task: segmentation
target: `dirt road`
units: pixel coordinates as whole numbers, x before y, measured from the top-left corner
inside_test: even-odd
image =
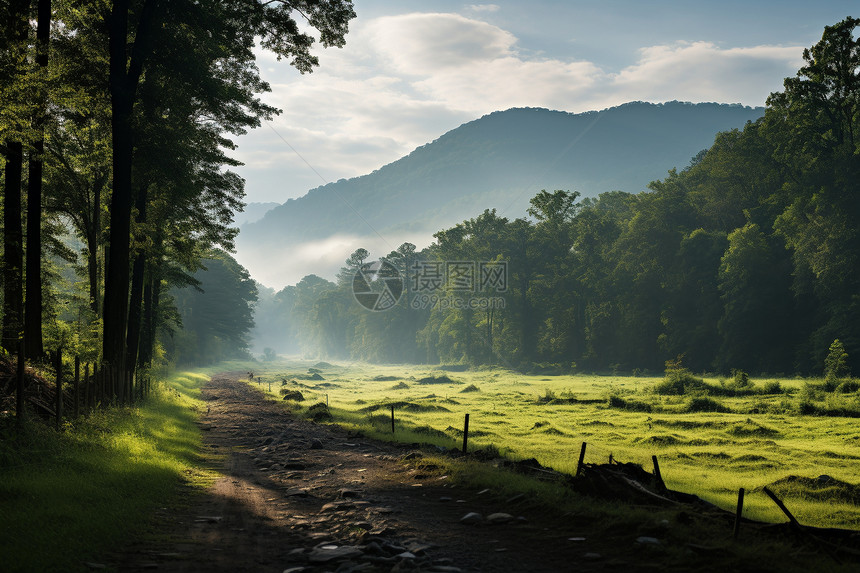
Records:
[[[530,507],[528,498],[505,499],[491,491],[470,490],[452,485],[440,470],[402,462],[410,451],[399,446],[352,436],[342,429],[301,420],[232,373],[215,376],[202,391],[209,410],[201,419],[206,450],[223,476],[203,495],[195,495],[186,510],[162,511],[157,517],[158,535],[136,543],[107,563],[121,571],[155,570],[172,572],[221,571],[239,572],[390,571],[628,571],[667,570],[660,562],[660,552],[636,543],[636,532],[625,531],[616,536],[588,536],[589,524],[585,517],[554,515]],[[472,525],[461,522],[465,515],[475,512],[484,518]]]

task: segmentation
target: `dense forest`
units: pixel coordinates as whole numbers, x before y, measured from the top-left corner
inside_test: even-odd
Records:
[[[522,369],[655,371],[679,357],[687,367],[700,371],[820,374],[829,346],[839,338],[858,370],[860,353],[860,78],[860,42],[855,34],[860,20],[849,18],[825,29],[822,40],[803,54],[805,65],[768,99],[764,117],[741,128],[718,134],[712,146],[692,159],[689,166],[649,185],[652,191],[635,194],[608,190],[597,198],[581,199],[575,190],[542,191],[532,198],[527,218],[508,219],[491,210],[435,234],[435,242],[420,253],[409,243],[382,257],[403,272],[407,288],[396,307],[373,313],[355,302],[352,277],[371,257],[363,248],[352,254],[335,283],[313,275],[276,293],[262,289],[257,317],[264,344],[280,351],[300,351],[310,355],[388,362],[408,361],[503,365]],[[411,271],[426,262],[507,262],[507,281],[503,308],[447,304],[415,309]],[[476,290],[464,293],[448,282],[439,291],[440,300],[490,295]]]
[[[253,49],[258,46],[286,59],[301,72],[310,72],[319,62],[311,51],[317,41],[323,46],[342,46],[354,11],[349,0],[310,2],[219,2],[127,0],[82,3],[64,0],[0,0],[0,193],[2,197],[2,345],[4,358],[21,353],[31,362],[42,362],[51,350],[130,372],[163,362],[214,359],[245,353],[256,291],[246,272],[226,253],[234,249],[234,214],[243,208],[244,181],[230,169],[239,164],[228,155],[235,147],[232,139],[280,112],[257,97],[270,88],[259,76]],[[199,302],[204,292],[225,305],[208,310]]]

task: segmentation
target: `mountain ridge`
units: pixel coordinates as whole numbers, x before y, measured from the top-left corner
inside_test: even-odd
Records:
[[[674,102],[659,103],[631,102],[597,111],[575,113],[539,108],[516,108],[493,112],[466,123],[417,148],[401,158],[364,175],[319,186],[266,212],[260,220],[242,225],[238,242],[241,258],[247,259],[242,251],[279,248],[341,236],[386,236],[395,247],[401,234],[428,235],[494,207],[502,216],[523,217],[530,198],[541,189],[562,189],[576,191],[587,197],[614,189],[634,193],[646,190],[649,182],[664,177],[669,169],[685,167],[698,152],[711,146],[717,132],[741,127],[763,115],[764,109],[734,104]],[[341,262],[350,252],[337,257]]]

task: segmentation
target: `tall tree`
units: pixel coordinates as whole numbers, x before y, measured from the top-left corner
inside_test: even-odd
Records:
[[[199,36],[198,40],[223,44],[228,52],[222,65],[234,65],[229,56],[238,56],[240,63],[245,64],[257,37],[262,46],[279,55],[292,58],[291,63],[302,72],[309,72],[319,62],[309,51],[315,39],[301,30],[292,13],[301,14],[309,25],[320,32],[320,41],[325,46],[343,46],[349,21],[356,15],[349,0],[328,0],[320,2],[289,1],[211,3],[175,2],[167,5],[157,0],[143,0],[132,4],[131,0],[113,0],[108,18],[110,62],[110,88],[112,107],[113,160],[113,185],[111,201],[110,250],[106,273],[104,321],[104,357],[108,362],[119,363],[124,359],[128,310],[131,218],[133,200],[132,171],[135,135],[132,118],[141,78],[156,52],[170,51],[174,34],[181,34],[183,28],[208,32]],[[256,77],[256,69],[245,66],[238,76],[249,73]],[[216,22],[221,26],[199,29],[200,21],[207,23]],[[172,78],[176,82],[188,81],[189,76]],[[229,105],[230,93],[226,92],[224,105]],[[130,25],[135,30],[129,37]],[[257,81],[262,90],[267,86]]]
[[[30,359],[40,358],[44,354],[42,326],[43,292],[42,267],[42,215],[44,148],[45,124],[47,113],[47,71],[49,55],[51,20],[51,0],[38,0],[36,41],[35,45],[38,80],[35,85],[35,113],[32,121],[35,138],[29,160],[27,198],[27,229],[24,327],[25,355]]]
[[[784,166],[789,176],[780,203],[786,207],[774,224],[794,255],[795,290],[800,295],[810,293],[820,302],[821,316],[809,350],[815,363],[821,363],[833,338],[841,338],[852,357],[860,351],[860,279],[856,271],[860,263],[860,194],[857,183],[860,178],[860,40],[857,36],[860,19],[850,17],[834,25],[825,27],[821,40],[803,54],[805,64],[794,77],[785,79],[783,91],[770,95],[764,122],[775,147],[775,157]]]
[[[9,351],[16,350],[24,321],[23,300],[24,246],[22,224],[22,184],[24,155],[22,140],[26,118],[20,112],[24,89],[22,85],[26,58],[29,2],[25,0],[11,0],[4,4],[3,23],[0,32],[0,93],[5,104],[1,110],[0,131],[5,141],[1,149],[5,159],[3,184],[4,222],[3,286],[4,290],[2,336],[3,347]]]

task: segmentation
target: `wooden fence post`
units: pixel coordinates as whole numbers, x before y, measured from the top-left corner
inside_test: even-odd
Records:
[[[395,432],[395,407],[392,403],[391,408],[391,429],[393,435]]]
[[[801,530],[802,528],[800,524],[787,508],[781,500],[767,487],[763,487],[763,492],[770,497],[779,508],[788,518],[792,527],[797,530]]]
[[[654,471],[655,487],[660,491],[666,491],[666,487],[661,474],[658,462],[656,455],[652,455],[652,459]]]
[[[740,523],[741,523],[744,500],[744,496],[745,492],[744,488],[739,488],[738,492],[738,496],[736,514],[733,533],[733,538],[737,539],[739,535]]]
[[[91,386],[92,382],[89,375],[89,363],[85,364],[83,384],[84,384],[85,400],[85,407],[88,412],[92,409],[92,399],[93,395]]]
[[[586,451],[587,443],[583,442],[581,446],[581,449],[578,461],[575,477],[579,477],[584,464],[584,459]]]
[[[74,417],[77,418],[80,414],[80,361],[79,356],[75,356],[74,363],[74,381],[73,385],[74,389]]]
[[[100,405],[104,402],[103,390],[101,384],[101,380],[99,376],[99,371],[98,364],[97,362],[93,364],[93,383],[95,384],[94,389],[94,402],[93,406]]]
[[[63,411],[62,380],[62,349],[58,347],[55,357],[56,379],[56,390],[57,394],[56,411],[56,428],[58,431],[61,427]]]
[[[470,415],[467,413],[465,414],[464,429],[463,438],[462,453],[465,454],[467,453],[468,434],[469,426],[469,419]]]
[[[16,422],[19,429],[22,428],[25,414],[24,409],[24,376],[25,372],[24,355],[23,351],[24,345],[23,339],[19,339],[18,344],[17,369],[16,394]]]

